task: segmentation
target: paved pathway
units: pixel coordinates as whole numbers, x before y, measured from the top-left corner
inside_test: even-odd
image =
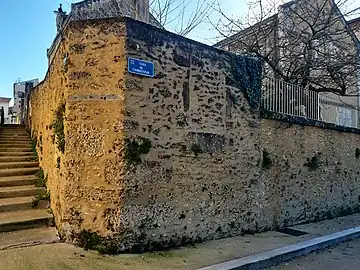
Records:
[[[294,260],[287,263],[282,264],[278,266],[267,269],[270,270],[334,270],[360,270],[360,238],[352,241],[344,243],[332,248],[310,254],[309,255],[300,257]]]

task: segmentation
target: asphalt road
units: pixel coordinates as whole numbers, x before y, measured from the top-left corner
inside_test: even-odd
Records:
[[[343,243],[337,246],[321,251],[309,254],[309,255],[300,257],[292,261],[274,267],[268,268],[271,270],[301,270],[299,269],[308,270],[336,270],[340,269],[353,270],[360,270],[360,238],[352,241]]]

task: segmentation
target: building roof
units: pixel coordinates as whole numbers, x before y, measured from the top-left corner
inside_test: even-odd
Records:
[[[347,23],[350,25],[353,24],[360,23],[360,17],[356,18],[355,18],[351,20],[350,19]]]
[[[11,100],[11,98],[0,97],[0,102],[10,102]]]
[[[278,15],[276,14],[266,19],[248,27],[229,37],[219,42],[214,45],[215,47],[219,47],[227,45],[235,41],[240,39],[241,37],[245,36],[253,30],[262,25],[265,25],[276,21]]]
[[[235,41],[240,39],[242,37],[247,35],[252,29],[256,29],[256,27],[267,24],[272,21],[277,19],[278,14],[276,14],[266,19],[246,28],[231,36],[219,42],[214,45],[215,47],[219,47],[224,46],[230,44]],[[355,43],[357,45],[359,41],[356,36],[350,25],[351,24],[355,23],[360,22],[360,17],[347,22],[344,17],[334,0],[330,0],[332,5],[333,4],[336,9],[336,10],[340,15],[340,20],[343,22],[346,29]],[[301,1],[299,0],[294,0],[283,4],[278,7],[281,8],[286,8],[292,5],[296,2]]]

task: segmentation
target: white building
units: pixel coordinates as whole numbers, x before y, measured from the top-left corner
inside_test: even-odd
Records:
[[[19,124],[23,123],[25,118],[25,111],[27,104],[27,97],[29,93],[32,88],[39,84],[39,79],[34,79],[32,80],[31,80],[19,82],[14,83],[14,99],[13,114],[15,114],[17,119],[15,123]]]
[[[0,97],[0,110],[3,106],[4,110],[4,116],[5,120],[4,123],[6,124],[10,124],[10,119],[11,117],[9,115],[9,105],[11,98]]]

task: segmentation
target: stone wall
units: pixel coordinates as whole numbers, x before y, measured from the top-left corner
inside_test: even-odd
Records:
[[[255,59],[236,56],[130,19],[109,19],[103,20],[71,22],[67,29],[59,51],[46,79],[31,95],[31,128],[41,143],[38,149],[44,170],[49,174],[48,188],[51,193],[51,203],[59,230],[65,239],[108,252],[132,251],[138,252],[157,249],[302,223],[358,211],[360,204],[360,186],[359,181],[360,135],[310,126],[304,126],[273,120],[260,119],[259,107],[261,64]],[[65,104],[65,152],[60,154],[53,139],[54,131],[50,128],[54,113],[61,104]],[[127,72],[127,56],[154,62],[155,66],[155,78],[141,77]]]
[[[104,216],[112,205],[119,206],[121,183],[110,182],[104,165],[111,161],[116,160],[116,154],[112,151],[113,143],[122,138],[122,131],[116,127],[123,116],[123,107],[124,97],[121,83],[123,79],[126,63],[124,47],[125,39],[125,28],[121,20],[101,21],[93,22],[71,22],[65,31],[63,39],[45,79],[30,95],[31,109],[29,125],[38,142],[38,151],[41,165],[48,177],[48,182],[47,186],[51,193],[51,205],[56,219],[56,223],[63,237],[70,239],[72,234],[81,228],[97,231],[102,235],[111,230],[104,221]],[[57,144],[58,140],[63,140],[65,144],[63,154]],[[64,126],[63,136],[60,126]]]

